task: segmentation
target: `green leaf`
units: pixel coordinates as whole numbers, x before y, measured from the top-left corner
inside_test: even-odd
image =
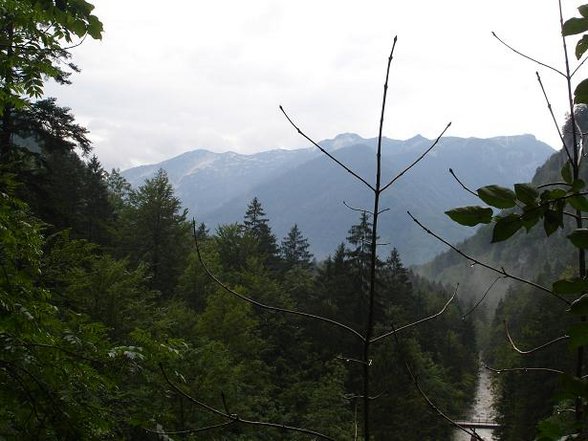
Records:
[[[516,201],[516,194],[511,190],[507,188],[495,185],[489,185],[478,189],[477,192],[478,196],[486,203],[491,206],[502,209],[515,207]]]
[[[563,24],[562,31],[562,36],[567,36],[574,35],[588,31],[588,19],[584,18],[574,17],[569,19]]]
[[[565,182],[569,184],[572,184],[573,178],[572,173],[572,169],[570,161],[566,161],[561,170],[561,175]]]
[[[530,184],[524,183],[518,183],[514,185],[514,186],[517,199],[522,202],[526,205],[534,205],[539,197],[539,192],[536,187]]]
[[[560,188],[554,188],[556,189],[545,190],[542,192],[540,197],[542,201],[558,200],[559,199],[563,198],[567,195],[566,191]]]
[[[452,220],[462,225],[469,226],[475,226],[481,223],[487,224],[491,222],[493,213],[491,208],[476,206],[469,206],[453,209],[445,212]]]
[[[578,192],[584,189],[586,185],[586,183],[581,179],[576,179],[572,184],[572,188],[571,186],[570,192]]]
[[[575,95],[574,102],[577,104],[584,103],[588,103],[588,79],[585,79],[578,84],[574,92],[574,97]]]
[[[530,207],[523,207],[523,213],[521,216],[521,220],[527,232],[536,225],[540,218],[543,216],[544,210],[543,208],[536,206]]]
[[[573,244],[575,246],[578,248],[584,249],[588,248],[588,228],[579,228],[567,236]]]
[[[571,197],[568,200],[571,206],[577,210],[584,211],[588,211],[588,199],[586,199],[586,197],[579,195]]]
[[[588,289],[588,280],[579,278],[573,278],[571,279],[561,279],[553,283],[552,287],[552,291],[556,294],[560,295],[569,294],[578,294],[584,292]]]
[[[582,322],[580,323],[576,323],[571,326],[568,331],[568,334],[570,338],[569,345],[571,349],[576,349],[580,347],[584,346],[588,344],[588,322]]]
[[[521,228],[523,227],[523,223],[519,215],[514,214],[510,214],[506,216],[501,218],[497,221],[493,231],[492,243],[503,241],[509,238],[514,234]]]
[[[562,204],[558,204],[555,209],[549,209],[545,211],[544,216],[544,229],[548,237],[555,232],[558,228],[563,227],[563,213]]]
[[[588,48],[588,35],[584,35],[577,43],[576,45],[575,54],[578,60],[582,57]]]
[[[588,4],[586,4],[578,7],[578,10],[582,16],[582,17],[587,18],[588,18]]]

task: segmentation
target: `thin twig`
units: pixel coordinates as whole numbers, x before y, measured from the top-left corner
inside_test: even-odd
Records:
[[[543,286],[531,281],[518,276],[513,275],[509,273],[502,267],[499,269],[481,261],[467,254],[423,225],[423,224],[408,211],[407,212],[408,214],[417,225],[430,235],[434,237],[465,258],[473,263],[509,278],[531,286],[549,294],[570,306],[571,302],[555,293],[551,290]]]
[[[564,77],[567,77],[564,73],[553,67],[537,60],[523,53],[512,47],[505,42],[497,36],[497,34],[493,31],[492,30],[492,35],[502,44],[512,51],[518,55],[544,67],[545,67],[555,72]]]
[[[587,60],[588,62],[588,57],[586,58],[584,58],[572,72],[570,77],[573,78],[573,77],[580,68],[584,65]]]
[[[456,421],[447,415],[437,406],[433,402],[427,394],[423,391],[417,378],[412,371],[410,367],[407,364],[406,367],[412,378],[412,380],[417,390],[421,396],[435,412],[455,427],[472,436],[478,437],[477,439],[484,440],[477,434],[471,430],[461,425]]]
[[[517,347],[514,342],[509,331],[508,323],[505,319],[504,322],[505,332],[509,342],[513,349],[518,353],[524,355],[528,355],[548,347],[552,345],[561,341],[568,340],[570,337],[567,335],[561,336],[530,350],[522,350]]]
[[[528,372],[532,371],[537,372],[544,372],[558,374],[564,374],[565,372],[556,369],[541,367],[527,367],[509,368],[497,369],[489,366],[485,364],[484,367],[489,370],[495,373],[500,374],[506,372],[515,372],[519,371]]]
[[[546,187],[557,186],[566,186],[571,187],[572,185],[568,183],[564,182],[552,182],[543,184],[537,186],[537,189],[548,188]]]
[[[297,132],[316,147],[323,153],[354,177],[360,181],[373,191],[374,187],[370,184],[363,178],[356,173],[344,164],[316,142],[304,133],[292,120],[281,105],[279,107],[282,112],[291,125],[292,125]]]
[[[452,123],[450,121],[442,132],[436,139],[430,147],[424,152],[414,161],[399,173],[387,184],[383,187],[381,191],[383,192],[391,186],[407,172],[421,161],[439,142],[447,130],[448,130]]]
[[[356,212],[365,213],[369,214],[369,215],[373,216],[373,212],[369,210],[364,208],[360,208],[354,207],[349,204],[345,201],[342,201],[343,205],[349,209]]]
[[[311,435],[326,440],[335,441],[335,439],[316,431],[299,427],[282,424],[263,421],[259,421],[246,419],[234,414],[228,414],[205,403],[196,399],[184,391],[170,380],[161,363],[160,362],[159,366],[166,382],[174,391],[198,406],[212,413],[230,420],[230,422],[261,427],[267,427]]]
[[[176,435],[189,434],[203,432],[212,430],[226,427],[234,424],[238,422],[237,420],[231,420],[226,422],[193,429],[188,429],[172,431],[162,430],[155,430],[147,428],[142,428],[147,432],[160,435]]]
[[[457,177],[452,168],[449,168],[449,172],[453,177],[460,185],[463,189],[471,194],[476,197],[478,197],[478,196],[477,192],[474,191],[469,188]]]
[[[459,284],[457,284],[454,293],[444,305],[441,310],[429,316],[416,321],[405,325],[383,334],[370,340],[370,343],[374,343],[399,332],[410,328],[431,320],[441,315],[445,312],[447,308],[456,296],[459,288]]]
[[[193,235],[198,259],[207,275],[219,286],[229,293],[253,305],[263,309],[309,318],[331,324],[347,331],[358,337],[363,342],[365,341],[365,337],[357,331],[349,326],[335,320],[313,314],[264,304],[242,294],[229,287],[211,272],[205,263],[202,257],[197,237],[195,220],[193,220]]]
[[[539,72],[536,72],[536,76],[538,81],[544,97],[546,101],[548,109],[553,121],[560,139],[565,150],[567,156],[570,162],[573,163],[571,154],[566,144],[565,140],[553,111],[551,103],[548,97],[541,78]]]
[[[496,278],[486,290],[483,295],[473,307],[467,312],[462,316],[462,320],[475,311],[484,300],[498,281],[504,278],[504,276],[500,276]]]
[[[337,356],[336,359],[349,363],[350,362],[361,364],[365,364],[366,363],[362,360],[356,359],[356,358],[340,356]],[[369,360],[367,365],[371,365],[371,360]]]

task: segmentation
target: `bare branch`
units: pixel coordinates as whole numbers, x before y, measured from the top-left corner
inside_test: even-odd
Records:
[[[565,78],[566,76],[564,73],[553,67],[537,60],[517,50],[509,45],[497,36],[497,34],[493,31],[492,30],[492,35],[502,44],[512,51],[518,55],[546,68],[547,68],[557,73]]]
[[[355,358],[350,357],[338,356],[336,358],[339,360],[349,363],[351,362],[361,364],[366,364],[366,362],[364,360],[360,360]],[[372,360],[368,360],[367,364],[370,365],[372,364]]]
[[[588,62],[588,58],[584,58],[573,71],[571,74],[571,78],[575,75],[578,70],[584,65],[587,60]]]
[[[373,216],[373,212],[369,210],[364,208],[360,208],[354,207],[349,204],[345,201],[342,201],[343,205],[349,209],[356,212],[365,213],[369,214],[369,215]]]
[[[142,428],[147,432],[160,435],[177,435],[197,433],[202,432],[209,431],[217,429],[226,427],[234,424],[239,422],[235,420],[231,420],[226,422],[193,429],[175,430],[177,431],[159,430],[155,429],[155,430],[147,428]]]
[[[511,279],[529,285],[553,296],[570,306],[571,302],[543,286],[529,280],[514,275],[509,273],[502,267],[499,269],[481,261],[467,254],[426,227],[408,211],[408,214],[417,225],[430,235],[434,237],[466,259],[473,263]]]
[[[363,342],[365,341],[365,337],[353,328],[335,320],[309,313],[273,306],[264,304],[244,295],[239,293],[226,285],[211,272],[205,263],[202,257],[197,237],[195,220],[193,220],[193,235],[197,253],[198,259],[207,275],[219,286],[229,293],[257,307],[271,311],[275,311],[308,318],[331,324],[347,331],[358,337]]]
[[[422,160],[439,142],[441,138],[453,123],[449,122],[442,132],[436,139],[430,147],[414,161],[399,173],[387,184],[383,187],[381,191],[383,192],[391,186],[407,172]]]
[[[282,112],[291,125],[297,130],[297,132],[312,144],[316,147],[323,153],[358,180],[368,187],[373,191],[375,190],[373,186],[343,163],[336,158],[330,153],[316,142],[304,133],[292,120],[281,105],[279,107]]]
[[[314,436],[326,440],[335,441],[335,439],[316,431],[306,429],[299,427],[276,423],[245,419],[236,414],[228,414],[207,404],[196,399],[184,391],[170,380],[161,363],[159,365],[166,382],[175,392],[187,399],[194,404],[212,413],[227,419],[231,422],[260,427],[266,427],[290,431]]]
[[[552,186],[566,186],[571,187],[572,185],[568,183],[564,182],[552,182],[543,184],[537,186],[538,189],[545,188]]]
[[[487,365],[484,365],[485,368],[495,373],[499,374],[505,372],[515,372],[519,371],[526,372],[544,372],[558,374],[564,374],[564,372],[560,370],[550,368],[540,367],[529,367],[507,368],[499,369],[493,368]]]
[[[423,390],[417,378],[408,364],[406,364],[406,368],[409,373],[414,384],[417,390],[421,396],[434,411],[453,426],[470,435],[476,439],[483,440],[478,434],[471,430],[461,425],[456,421],[447,415],[437,406],[433,402],[427,394]]]
[[[374,343],[378,341],[402,331],[418,325],[431,320],[443,314],[446,310],[449,305],[457,295],[459,284],[457,284],[456,288],[453,294],[449,299],[444,305],[441,310],[429,316],[416,321],[405,325],[383,334],[370,340],[370,343]]]
[[[477,192],[474,191],[469,188],[457,177],[452,168],[449,168],[449,172],[453,177],[460,185],[463,189],[471,194],[476,197],[478,197],[478,196]]]
[[[542,81],[539,72],[536,72],[536,76],[547,104],[548,109],[553,121],[560,139],[563,147],[569,160],[573,163],[572,157],[566,143],[552,108],[551,103],[548,97]]]
[[[500,276],[496,278],[486,290],[482,296],[471,309],[462,316],[462,320],[475,311],[484,300],[495,285],[498,281],[505,278],[504,276]]]
[[[533,349],[524,351],[519,349],[515,344],[510,334],[508,324],[506,320],[504,322],[505,332],[510,344],[514,350],[520,354],[525,355],[531,354],[535,352],[539,351],[561,341],[568,340],[569,336],[567,335],[561,336],[548,342],[541,345]]]

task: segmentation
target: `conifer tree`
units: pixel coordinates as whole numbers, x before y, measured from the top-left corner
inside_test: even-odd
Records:
[[[151,273],[151,288],[156,289],[167,295],[173,293],[178,277],[182,272],[185,265],[190,243],[190,227],[186,220],[188,210],[182,209],[180,201],[175,195],[166,173],[161,168],[153,178],[146,180],[145,184],[130,194],[129,206],[123,211],[122,222],[122,235],[121,240],[124,245],[123,253],[131,256],[135,263],[146,262]]]
[[[269,225],[269,221],[262,206],[257,197],[255,197],[248,206],[244,216],[243,225],[245,233],[254,238],[257,242],[258,246],[258,250],[262,258],[268,266],[276,269],[278,258],[278,252],[277,241]]]
[[[282,241],[280,249],[282,257],[286,266],[288,269],[298,265],[302,267],[309,267],[312,259],[312,253],[310,253],[308,240],[303,236],[298,227],[297,224],[294,224],[287,235]]]

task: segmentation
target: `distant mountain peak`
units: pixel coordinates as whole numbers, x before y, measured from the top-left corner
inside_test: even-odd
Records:
[[[344,133],[336,135],[334,139],[324,140],[319,143],[322,147],[326,149],[331,151],[336,150],[354,145],[365,143],[367,140],[363,138],[357,134],[353,133]]]

